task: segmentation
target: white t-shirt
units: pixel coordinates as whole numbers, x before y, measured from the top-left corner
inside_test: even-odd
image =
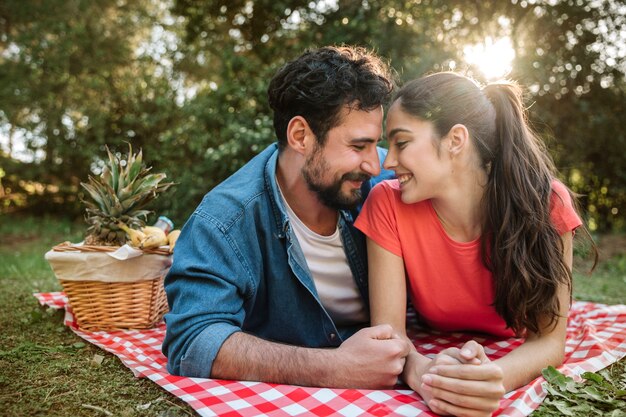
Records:
[[[347,325],[366,322],[368,318],[363,301],[351,272],[343,246],[338,224],[333,235],[325,236],[316,233],[309,229],[297,216],[285,199],[281,189],[281,196],[286,208],[294,232],[302,250],[316,287],[318,294],[323,305],[333,320],[338,325]]]

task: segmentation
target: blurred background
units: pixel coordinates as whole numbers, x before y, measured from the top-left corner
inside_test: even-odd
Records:
[[[357,44],[373,49],[395,68],[399,83],[429,72],[452,69],[472,76],[483,82],[509,77],[525,86],[532,123],[545,140],[565,183],[582,195],[581,201],[588,226],[594,233],[619,232],[626,230],[626,98],[626,4],[617,0],[381,1],[185,0],[1,0],[0,5],[0,217],[4,223],[13,214],[54,215],[75,219],[82,218],[80,182],[101,171],[105,144],[117,152],[127,151],[127,142],[143,150],[148,165],[178,184],[154,204],[155,215],[167,215],[180,227],[207,191],[275,140],[266,95],[267,83],[277,68],[309,47],[331,44]]]

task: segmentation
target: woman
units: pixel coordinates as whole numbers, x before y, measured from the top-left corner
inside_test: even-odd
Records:
[[[443,414],[468,415],[490,415],[504,393],[528,383],[548,365],[559,366],[564,358],[566,324],[571,295],[572,240],[574,230],[582,225],[567,188],[555,178],[555,169],[546,151],[528,126],[519,88],[511,83],[491,84],[482,89],[472,80],[454,73],[439,73],[408,82],[397,94],[388,113],[386,127],[389,151],[383,166],[395,171],[397,179],[380,183],[370,194],[355,225],[368,236],[370,295],[372,325],[387,323],[406,338],[405,323],[407,291],[420,319],[432,328],[448,331],[473,331],[504,337],[520,336],[526,338],[522,346],[491,363],[480,346],[474,342],[449,353],[448,358],[429,359],[413,350],[407,358],[402,376],[405,382],[424,398],[433,411]]]

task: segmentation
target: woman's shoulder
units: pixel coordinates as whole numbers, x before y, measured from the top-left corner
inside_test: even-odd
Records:
[[[399,201],[401,194],[398,181],[397,179],[388,179],[380,182],[374,186],[368,195],[367,198],[368,201],[386,200],[391,201]]]
[[[399,181],[396,179],[389,179],[380,182],[373,188],[380,188],[385,190],[387,191],[400,193],[400,188]]]
[[[554,178],[551,183],[551,188],[552,192],[551,197],[551,205],[553,206],[558,203],[562,206],[572,206],[572,199],[570,191],[566,185],[558,179]]]
[[[415,203],[407,204],[402,201],[402,193],[400,185],[397,179],[389,179],[391,180],[386,180],[379,183],[373,188],[367,200],[373,199],[371,200],[379,201],[383,200],[391,204],[396,212],[414,212],[417,210],[427,210],[429,206],[428,200],[420,201]]]
[[[560,235],[566,232],[574,230],[582,224],[582,221],[575,208],[570,191],[561,181],[554,179],[551,184],[552,191],[550,201],[550,216],[555,227]]]
[[[553,192],[554,193],[560,196],[569,196],[569,189],[559,179],[553,178],[551,184],[551,188]]]

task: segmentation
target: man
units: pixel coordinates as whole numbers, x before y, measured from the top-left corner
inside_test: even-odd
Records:
[[[259,381],[314,386],[365,388],[393,387],[402,371],[409,346],[385,325],[369,328],[366,251],[363,237],[352,225],[358,207],[380,173],[381,150],[376,147],[382,133],[383,105],[389,98],[392,88],[388,69],[378,58],[360,48],[326,47],[305,53],[282,68],[271,81],[268,91],[278,143],[269,147],[209,193],[187,222],[178,241],[173,265],[164,283],[171,311],[166,315],[167,331],[163,346],[170,372],[177,375]]]

